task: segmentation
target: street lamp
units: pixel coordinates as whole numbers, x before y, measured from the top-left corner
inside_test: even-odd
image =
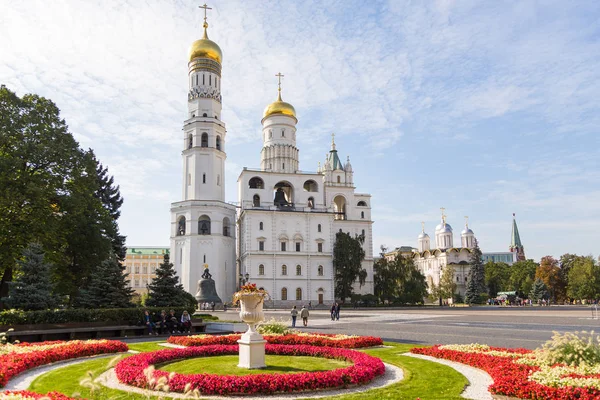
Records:
[[[249,273],[245,273],[243,276],[241,273],[239,274],[240,290],[243,285],[245,285],[249,280]]]

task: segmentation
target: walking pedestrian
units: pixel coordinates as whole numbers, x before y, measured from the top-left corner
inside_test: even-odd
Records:
[[[340,303],[336,303],[335,316],[337,321],[338,320],[339,320],[341,304]]]
[[[336,307],[336,303],[333,303],[330,309],[331,319],[333,322],[335,319],[335,313]]]
[[[309,312],[307,308],[303,305],[301,310],[300,313],[301,319],[302,317],[304,327],[307,327],[308,322]]]
[[[291,311],[292,324],[292,328],[295,328],[296,324],[297,314],[298,316],[298,311],[296,306],[293,306],[293,308]]]

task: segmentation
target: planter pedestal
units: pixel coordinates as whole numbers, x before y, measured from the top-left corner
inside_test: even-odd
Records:
[[[240,313],[240,318],[248,324],[248,329],[238,341],[239,347],[239,362],[238,367],[242,368],[251,369],[266,368],[265,357],[265,341],[261,334],[257,332],[255,328],[257,323],[264,320],[263,305],[263,294],[251,294],[245,294],[240,297],[241,310]]]

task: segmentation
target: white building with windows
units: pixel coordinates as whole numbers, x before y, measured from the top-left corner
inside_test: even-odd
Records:
[[[418,237],[418,243],[417,250],[413,252],[412,256],[416,265],[425,276],[430,289],[435,285],[439,285],[440,279],[443,273],[444,269],[451,265],[454,269],[454,278],[457,285],[457,292],[464,296],[466,290],[466,286],[468,275],[470,268],[470,257],[472,250],[475,246],[476,240],[474,232],[468,227],[468,219],[465,223],[465,227],[461,233],[461,241],[460,246],[454,246],[453,229],[446,221],[446,215],[442,214],[442,220],[436,227],[433,247],[429,235],[425,233],[424,224],[421,233]]]
[[[225,201],[226,128],[221,118],[221,83],[222,51],[216,43],[208,39],[206,17],[203,38],[194,42],[190,48],[188,68],[189,80],[188,115],[183,127],[182,144],[182,201],[171,204],[171,259],[186,290],[194,295],[205,264],[209,266],[219,296],[225,301],[229,300],[239,284],[238,276],[248,275],[249,281],[269,291],[274,305],[331,303],[334,299],[333,247],[336,231],[365,236],[364,248],[366,256],[362,266],[368,271],[365,285],[356,288],[358,293],[373,293],[373,279],[371,195],[355,193],[352,167],[349,160],[344,164],[340,161],[333,140],[323,168],[319,167],[317,172],[304,172],[299,170],[299,151],[296,145],[296,112],[292,105],[281,100],[281,79],[278,98],[265,109],[262,121],[263,142],[260,169],[244,168],[239,177],[239,208]],[[236,258],[236,232],[238,233]]]
[[[240,212],[238,222],[240,274],[248,274],[250,282],[254,283],[270,292],[274,306],[287,306],[310,302],[314,305],[334,302],[333,246],[336,233],[340,231],[365,236],[364,248],[366,255],[363,265],[368,274],[365,285],[356,287],[356,293],[373,293],[372,223],[371,216],[371,195],[356,193],[353,178],[353,171],[349,159],[344,166],[340,160],[333,140],[323,168],[319,167],[317,172],[304,172],[299,170],[299,151],[296,146],[297,120],[294,106],[281,100],[281,86],[277,100],[266,107],[262,121],[262,134],[261,169],[244,168],[238,179]]]
[[[208,25],[205,20],[204,27],[204,36],[192,44],[189,51],[188,76],[188,114],[183,126],[182,145],[182,200],[171,204],[171,260],[186,291],[196,295],[198,281],[201,277],[205,264],[209,265],[219,296],[223,299],[230,299],[235,290],[237,282],[235,232],[236,206],[226,202],[224,178],[226,154],[226,131],[225,124],[221,119],[222,100],[221,93],[221,72],[222,52],[216,43],[208,39],[207,31]]]

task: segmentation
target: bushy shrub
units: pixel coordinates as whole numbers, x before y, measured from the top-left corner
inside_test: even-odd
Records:
[[[281,334],[283,335],[291,333],[293,330],[289,329],[286,323],[273,318],[268,321],[262,323],[256,328],[260,334]]]
[[[553,365],[559,363],[575,366],[585,364],[591,365],[600,363],[600,339],[593,331],[589,332],[584,331],[580,332],[568,332],[561,334],[558,332],[554,332],[552,339],[546,342],[541,349],[535,350],[536,358],[546,365]]]
[[[48,324],[71,323],[102,322],[116,322],[121,323],[123,322],[134,325],[140,323],[143,319],[143,313],[146,308],[125,308],[123,309],[76,309],[54,310],[30,311],[14,310],[7,310],[0,312],[0,325]],[[173,308],[178,316],[186,309],[191,315],[196,311],[194,307],[177,307]],[[163,307],[149,307],[148,310],[153,314],[159,315]],[[167,311],[172,308],[166,308]]]

